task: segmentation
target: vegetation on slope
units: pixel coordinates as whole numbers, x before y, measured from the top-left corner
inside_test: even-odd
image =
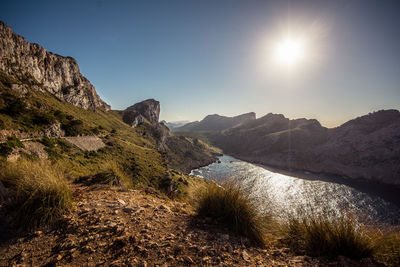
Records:
[[[270,216],[261,215],[252,201],[249,195],[243,191],[239,185],[232,183],[226,184],[224,188],[212,183],[210,183],[200,196],[198,202],[197,211],[198,215],[203,216],[210,217],[218,220],[234,231],[248,238],[254,243],[258,245],[264,245],[265,241],[265,234],[268,229]]]
[[[22,159],[14,163],[2,164],[1,166],[0,181],[8,188],[14,191],[9,202],[10,209],[15,215],[15,221],[18,226],[25,228],[33,228],[39,225],[51,223],[58,219],[61,215],[71,207],[72,203],[72,196],[63,172],[62,168],[47,161],[31,161],[26,159]]]
[[[374,247],[369,236],[368,237],[367,231],[352,218],[347,216],[342,216],[336,219],[329,219],[322,215],[320,216],[312,216],[300,219],[296,218],[290,218],[286,226],[286,230],[287,238],[292,244],[295,247],[303,249],[309,254],[315,256],[323,256],[334,257],[340,255],[355,259],[365,258],[372,256],[374,252]]]
[[[32,79],[21,81],[0,71],[0,161],[4,168],[16,168],[16,163],[7,163],[7,158],[13,151],[22,156],[22,164],[27,165],[31,164],[33,169],[38,163],[38,157],[25,150],[24,143],[18,140],[28,138],[33,142],[37,142],[42,144],[49,160],[46,164],[40,162],[44,172],[43,176],[54,176],[56,181],[61,180],[70,182],[76,180],[89,184],[98,183],[107,183],[111,185],[123,185],[127,187],[151,187],[173,198],[183,199],[189,195],[189,187],[197,183],[199,179],[193,179],[176,170],[182,170],[188,166],[186,159],[189,152],[195,151],[191,158],[191,166],[195,166],[194,161],[206,161],[212,158],[209,148],[189,138],[184,140],[168,135],[168,144],[171,146],[160,150],[161,128],[157,129],[151,125],[146,124],[133,128],[123,122],[120,113],[116,111],[86,110],[74,106],[58,99],[44,90],[39,90],[41,85]],[[84,151],[69,143],[62,136],[65,132],[65,136],[98,135],[107,146],[96,151]],[[37,216],[40,212],[26,213],[27,218],[32,215],[33,227],[43,223],[51,223],[58,213],[54,211],[48,211],[49,216]],[[9,178],[10,173],[2,172],[6,189],[18,188],[22,180],[15,178]],[[30,182],[31,189],[40,194],[45,194],[41,184],[36,184],[32,181],[40,180],[38,173],[34,178],[26,180]],[[14,202],[14,207],[21,205],[30,206],[22,201]],[[66,170],[64,175],[67,180],[58,178],[62,170]],[[18,173],[21,177],[25,177],[26,173]],[[43,210],[50,210],[43,204]],[[22,195],[17,199],[22,199],[27,195]],[[39,205],[40,201],[36,201],[34,205]],[[39,221],[34,218],[44,217]],[[38,190],[33,190],[36,185]]]

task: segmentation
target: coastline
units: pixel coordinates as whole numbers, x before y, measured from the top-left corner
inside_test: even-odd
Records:
[[[209,165],[217,161],[218,161],[219,157],[223,156],[223,154],[219,153],[212,153],[212,157],[202,160],[197,161],[193,164],[187,165],[189,166],[185,166],[182,172],[187,175],[189,175],[190,174],[192,170],[204,167]]]
[[[400,186],[388,184],[365,180],[360,179],[356,179],[338,175],[326,173],[314,173],[309,171],[301,170],[293,170],[275,167],[276,166],[271,166],[251,160],[241,156],[233,154],[224,154],[235,158],[255,165],[265,169],[269,171],[289,176],[295,177],[301,179],[313,181],[321,181],[328,182],[345,185],[353,188],[359,191],[364,193],[382,198],[382,199],[395,205],[400,209]]]

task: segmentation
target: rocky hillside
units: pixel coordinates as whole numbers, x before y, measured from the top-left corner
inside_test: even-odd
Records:
[[[124,122],[134,128],[141,126],[145,126],[150,130],[146,138],[151,138],[157,145],[159,150],[164,157],[167,164],[172,168],[177,169],[185,173],[189,173],[192,169],[207,165],[217,160],[216,156],[218,155],[220,151],[195,138],[189,138],[181,136],[175,136],[163,122],[159,122],[160,104],[159,102],[153,99],[148,99],[133,105],[124,110],[119,112]]]
[[[255,120],[250,120],[239,125],[222,131],[203,133],[217,146],[221,148],[224,152],[245,160],[281,168],[302,170],[320,173],[326,173],[392,184],[400,185],[400,112],[396,110],[383,110],[366,115],[347,122],[337,128],[329,129],[322,126],[316,119],[299,119],[291,120],[280,114],[270,114]]]
[[[314,149],[314,153],[317,157],[310,169],[317,172],[322,172],[335,173],[355,178],[360,178],[392,184],[400,185],[400,112],[397,110],[382,110],[351,120],[340,126],[333,129],[329,129],[327,141]]]
[[[110,106],[100,99],[93,85],[81,74],[76,60],[70,57],[64,57],[47,51],[44,48],[37,44],[27,42],[24,38],[14,33],[4,22],[0,21],[0,71],[15,78],[15,82],[10,85],[15,90],[26,91],[26,86],[22,84],[32,84],[31,88],[38,90],[44,90],[50,93],[59,99],[70,103],[75,106],[85,109],[101,109],[106,111],[110,109]]]
[[[256,117],[254,112],[244,114],[233,117],[229,117],[221,116],[217,114],[209,115],[199,122],[198,121],[189,123],[181,127],[174,129],[175,132],[182,131],[219,131],[227,129],[241,124],[245,122],[255,120]]]
[[[136,266],[217,266],[356,266],[360,264],[366,266],[378,266],[370,259],[355,261],[342,257],[337,260],[329,260],[296,254],[282,243],[271,239],[269,247],[261,248],[252,246],[247,239],[234,233],[223,227],[214,219],[194,216],[194,209],[189,203],[168,200],[156,192],[141,189],[129,190],[96,185],[74,185],[74,194],[77,200],[76,207],[61,220],[56,227],[41,229],[23,236],[18,236],[4,228],[0,240],[0,266],[14,265],[19,266]]]

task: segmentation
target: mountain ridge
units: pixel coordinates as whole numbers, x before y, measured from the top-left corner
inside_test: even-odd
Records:
[[[280,114],[274,114],[270,113],[264,116],[221,131],[207,132],[202,132],[214,145],[222,149],[226,153],[245,160],[278,168],[299,170],[345,176],[355,179],[361,179],[391,184],[400,185],[400,111],[392,109],[393,110],[382,110],[358,117],[334,128],[327,128],[321,125],[318,120],[301,118],[291,120]]]
[[[218,131],[230,128],[250,120],[255,120],[256,116],[257,115],[253,112],[243,114],[232,117],[221,116],[217,114],[208,115],[202,120],[198,122],[197,121],[189,123],[183,126],[174,129],[174,131]]]
[[[17,79],[10,88],[17,91],[26,91],[26,87],[24,83],[32,84],[32,88],[38,91],[43,90],[47,91],[61,100],[69,103],[80,108],[93,110],[98,108],[106,111],[110,110],[110,106],[100,98],[91,82],[81,74],[79,68],[77,61],[71,57],[64,57],[48,51],[38,44],[28,42],[22,36],[15,34],[8,25],[1,21],[0,22],[0,71]]]

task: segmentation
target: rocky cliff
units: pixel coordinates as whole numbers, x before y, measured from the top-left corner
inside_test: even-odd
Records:
[[[151,124],[158,124],[159,119],[160,107],[160,102],[153,99],[149,99],[135,104],[122,111],[123,119],[124,122],[134,127],[143,123],[147,120]]]
[[[159,123],[160,103],[152,98],[135,104],[120,112],[122,116],[123,121],[132,127],[139,129],[137,126],[143,125],[143,128],[148,128],[142,134],[148,138],[152,139],[157,144],[157,148],[162,154],[169,167],[177,169],[189,174],[192,169],[207,165],[213,162],[217,159],[214,149],[196,139],[175,136],[170,131],[163,121]]]
[[[14,77],[23,83],[31,85],[35,90],[46,90],[61,100],[65,101],[83,109],[94,109],[99,108],[108,111],[111,107],[100,99],[93,85],[81,74],[76,60],[70,57],[65,57],[51,53],[39,45],[27,42],[24,38],[14,33],[4,22],[0,21],[0,71],[6,74]]]
[[[221,131],[233,127],[237,126],[245,122],[255,120],[256,116],[254,112],[244,114],[233,117],[229,117],[221,116],[217,114],[209,115],[199,122],[195,122],[189,123],[181,127],[175,129],[175,131]]]

